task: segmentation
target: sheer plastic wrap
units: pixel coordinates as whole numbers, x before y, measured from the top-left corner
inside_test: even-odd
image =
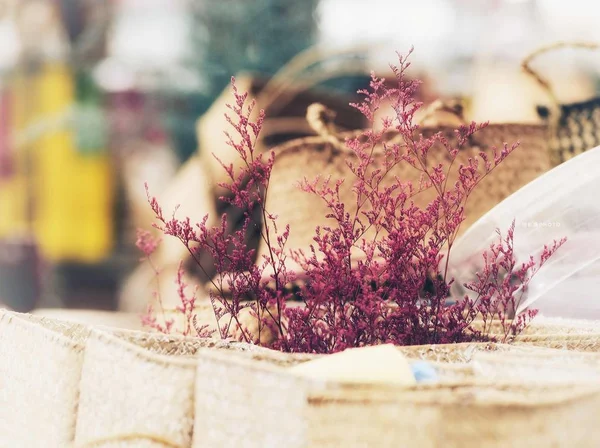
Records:
[[[450,273],[456,280],[454,294],[470,293],[460,286],[474,279],[475,273],[483,268],[483,253],[499,240],[497,229],[504,235],[515,220],[514,248],[517,261],[522,262],[533,256],[537,261],[544,247],[566,236],[567,241],[546,263],[530,282],[517,312],[526,308],[537,309],[542,316],[584,319],[600,319],[600,147],[596,147],[560,165],[519,190],[500,203],[472,226],[456,243],[451,252]]]

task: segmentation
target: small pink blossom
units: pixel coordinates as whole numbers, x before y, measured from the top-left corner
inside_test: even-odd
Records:
[[[136,245],[138,249],[142,251],[147,258],[154,253],[160,243],[160,238],[154,238],[150,232],[146,230],[142,229],[137,229],[137,234]]]

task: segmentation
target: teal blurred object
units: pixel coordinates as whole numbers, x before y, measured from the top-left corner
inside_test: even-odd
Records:
[[[251,71],[270,76],[298,53],[315,44],[318,30],[316,11],[319,0],[290,1],[286,0],[222,0],[218,2],[208,1],[193,2],[191,9],[194,23],[192,37],[194,46],[197,50],[194,60],[199,72],[204,78],[211,96],[216,97],[228,83],[231,76],[241,71]]]
[[[319,0],[290,1],[286,0],[222,0],[217,2],[201,0],[189,3],[193,23],[191,30],[192,47],[195,51],[187,63],[197,74],[201,87],[195,92],[170,91],[165,93],[171,103],[165,110],[162,120],[174,142],[180,158],[185,161],[197,148],[195,125],[197,118],[205,112],[230,81],[231,76],[246,71],[269,76],[276,72],[297,54],[315,44],[318,30],[316,11]]]
[[[209,108],[214,98],[203,92],[171,92],[163,95],[165,107],[161,111],[161,125],[166,129],[177,151],[177,155],[181,161],[185,161],[196,151],[198,146],[196,132],[196,122],[201,115]]]
[[[108,147],[108,123],[105,110],[103,94],[92,78],[91,73],[84,71],[79,71],[76,75],[76,100],[77,98],[74,121],[76,140],[76,147],[79,152],[83,154],[96,154],[106,151]]]

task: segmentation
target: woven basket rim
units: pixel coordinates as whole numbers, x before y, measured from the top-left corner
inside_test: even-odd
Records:
[[[44,318],[25,313],[21,313],[14,311],[0,309],[0,320],[7,319],[9,323],[18,325],[22,328],[33,330],[48,339],[78,352],[82,352],[85,350],[86,342],[81,340],[74,336],[70,336],[59,330],[51,328],[44,324],[44,321],[54,321],[58,323],[69,325],[82,331],[89,330],[89,328],[81,324],[55,319]]]
[[[148,348],[140,346],[131,340],[121,338],[117,335],[111,334],[102,330],[92,328],[90,334],[90,340],[98,340],[100,343],[115,347],[130,353],[139,358],[152,363],[168,366],[175,366],[185,368],[195,368],[195,354],[169,354],[157,353]],[[169,341],[173,343],[178,341]]]
[[[484,393],[488,391],[496,394],[490,399],[474,401],[479,406],[517,406],[530,408],[563,403],[576,400],[591,393],[600,396],[600,385],[583,384],[574,381],[557,384],[520,384],[512,380],[475,378],[448,379],[435,383],[424,382],[406,386],[391,384],[347,383],[303,376],[296,374],[287,367],[269,363],[267,358],[257,361],[246,353],[213,351],[203,348],[198,351],[199,358],[212,362],[217,362],[224,366],[234,366],[244,368],[248,373],[292,377],[303,383],[306,387],[308,402],[317,404],[324,401],[341,402],[358,402],[356,401],[398,403],[416,400],[423,403],[457,405],[467,405],[472,404],[464,401],[465,397],[456,395],[455,391],[475,392],[480,391]],[[288,358],[292,360],[296,355],[279,353],[271,359]],[[446,368],[453,369],[456,365],[445,363]]]
[[[411,386],[404,386],[386,385],[382,386],[345,388],[326,388],[319,390],[315,396],[308,397],[308,401],[314,404],[324,403],[363,402],[371,402],[375,401],[393,403],[417,402],[434,406],[468,406],[475,405],[481,408],[507,407],[528,409],[559,405],[574,402],[591,395],[600,397],[600,385],[582,384],[549,384],[539,385],[529,384],[523,385],[508,382],[504,383],[496,381],[484,382],[468,380],[434,384],[423,383]],[[477,393],[490,394],[492,396],[478,397]]]
[[[276,157],[283,154],[301,149],[306,145],[311,144],[326,144],[331,147],[334,151],[340,151],[340,148],[333,147],[326,139],[317,135],[315,136],[310,136],[293,139],[271,148],[271,151],[275,152]],[[504,123],[489,123],[484,129],[505,128],[516,128],[526,130],[531,130],[544,132],[548,130],[548,125],[544,124],[527,123],[509,122]],[[445,125],[435,126],[428,125],[428,126],[419,127],[416,132],[417,134],[429,131],[452,132],[457,128]],[[341,142],[348,138],[359,137],[370,130],[366,129],[354,130],[340,133],[338,137]],[[399,134],[395,131],[389,131],[385,135],[386,139]],[[351,150],[343,146],[343,151],[351,152]]]

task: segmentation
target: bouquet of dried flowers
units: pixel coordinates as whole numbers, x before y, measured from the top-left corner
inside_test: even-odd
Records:
[[[513,253],[514,225],[484,255],[485,267],[466,288],[476,292],[477,298],[449,298],[453,278],[448,278],[448,262],[464,216],[465,203],[480,181],[516,149],[518,145],[505,145],[490,157],[483,152],[457,167],[454,163],[462,146],[485,125],[473,123],[456,128],[454,143],[439,133],[424,138],[414,118],[421,105],[414,98],[420,82],[406,78],[409,55],[391,67],[396,79],[393,87],[374,75],[361,103],[353,104],[374,126],[344,141],[353,157],[346,162],[354,177],[333,182],[330,178],[306,179],[297,187],[325,202],[333,224],[316,228],[310,251],[290,250],[285,245],[292,228],[277,227],[277,217],[267,210],[265,197],[270,193],[270,176],[276,157],[274,152],[259,152],[255,147],[264,119],[263,110],[253,119],[254,103],[232,83],[234,101],[226,118],[236,133],[225,135],[243,162],[240,169],[222,164],[230,181],[222,185],[230,194],[222,199],[245,212],[242,226],[231,233],[226,213],[216,227],[207,226],[208,216],[201,223],[166,216],[155,198],[149,194],[149,201],[157,219],[157,227],[166,235],[178,238],[201,267],[200,253],[209,253],[215,261],[216,276],[210,279],[212,290],[210,297],[220,338],[234,337],[245,342],[262,343],[266,332],[270,333],[269,346],[287,352],[331,353],[354,347],[386,343],[402,345],[455,343],[509,338],[521,332],[536,313],[532,310],[512,316],[531,278],[565,240],[557,241],[545,248],[540,258],[518,263]],[[180,313],[186,317],[185,334],[209,335],[208,327],[197,321],[194,311],[197,298],[186,295],[184,282],[179,274]],[[247,233],[258,229],[267,252],[259,261],[247,246]],[[418,185],[398,179],[393,173],[398,164],[408,164],[421,174]],[[447,163],[427,163],[431,149],[441,145],[447,154]],[[145,322],[162,331],[169,331],[172,324],[166,318],[162,324],[152,310]],[[433,200],[424,207],[415,206],[414,197],[425,191],[434,191]],[[149,258],[154,246],[147,234],[142,234],[138,244]],[[343,202],[339,190],[351,183],[353,203]],[[383,104],[390,105],[394,116],[379,117]],[[458,181],[449,182],[449,170],[458,169]],[[293,260],[304,272],[290,271],[288,260]],[[491,322],[500,322],[501,334],[494,335]],[[300,275],[303,280],[301,289],[290,288]],[[252,316],[252,326],[241,314]],[[297,305],[290,306],[292,296]]]

